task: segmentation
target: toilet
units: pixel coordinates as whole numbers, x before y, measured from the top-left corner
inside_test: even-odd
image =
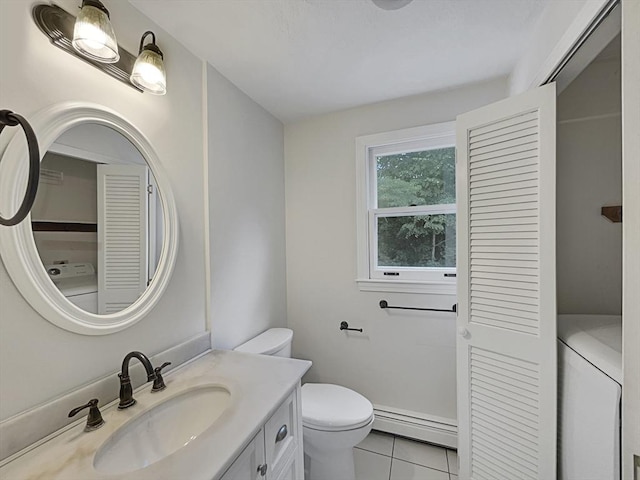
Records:
[[[338,385],[317,383],[307,383],[302,386],[302,403],[303,439],[305,459],[305,480],[355,480],[353,447],[362,441],[370,432],[374,421],[373,406],[365,397],[354,391]],[[236,348],[240,352],[287,357],[291,357],[292,330],[284,328],[272,328]]]

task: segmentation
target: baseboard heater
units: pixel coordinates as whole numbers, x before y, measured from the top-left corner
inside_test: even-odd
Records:
[[[373,428],[377,430],[456,449],[457,447],[457,425],[456,421],[452,419],[444,418],[398,409],[391,407],[379,405],[374,405],[374,409],[375,419]]]

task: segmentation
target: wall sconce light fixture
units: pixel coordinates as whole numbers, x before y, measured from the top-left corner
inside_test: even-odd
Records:
[[[114,31],[111,25],[110,20],[109,12],[99,0],[83,0],[81,10],[75,21],[72,44],[76,51],[96,61],[107,63],[116,63],[119,59],[118,47]]]
[[[166,93],[166,77],[162,53],[155,43],[155,35],[151,32],[145,32],[140,43],[140,50],[138,58],[117,45],[107,10],[99,0],[82,0],[82,9],[77,18],[56,5],[40,4],[33,7],[32,11],[33,19],[41,31],[48,37],[52,44],[70,54],[90,64],[98,69],[137,90],[162,95]],[[153,42],[143,46],[144,40],[150,33]],[[104,35],[94,36],[95,31],[102,31]],[[91,34],[82,33],[90,30]],[[85,9],[91,13],[85,14]],[[97,16],[101,19],[96,21]]]
[[[139,49],[139,54],[135,62],[131,76],[131,82],[136,86],[143,90],[153,94],[160,95],[166,94],[166,75],[163,60],[163,53],[157,46],[155,42],[155,34],[150,31],[146,31],[142,36]],[[152,39],[150,44],[144,45],[145,38],[150,35]]]

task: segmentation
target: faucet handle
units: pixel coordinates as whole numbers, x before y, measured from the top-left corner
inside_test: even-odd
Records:
[[[155,374],[155,378],[151,392],[158,392],[164,390],[166,387],[163,378],[161,374],[161,370],[170,365],[171,365],[171,362],[164,362],[161,366],[154,369]]]
[[[100,427],[105,423],[99,410],[98,405],[99,400],[95,398],[90,400],[87,404],[75,408],[69,412],[68,417],[73,417],[78,413],[86,408],[90,408],[87,418],[87,423],[85,427],[85,431],[91,431],[96,429]]]

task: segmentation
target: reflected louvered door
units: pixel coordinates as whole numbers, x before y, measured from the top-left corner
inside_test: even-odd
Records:
[[[556,298],[555,275],[555,151],[556,97],[554,83],[459,116],[457,120],[458,290],[457,351],[458,405],[458,442],[461,479],[548,480],[556,478]]]
[[[148,241],[148,167],[139,165],[98,165],[98,314],[105,314],[118,312],[135,302],[146,288],[147,283]]]

